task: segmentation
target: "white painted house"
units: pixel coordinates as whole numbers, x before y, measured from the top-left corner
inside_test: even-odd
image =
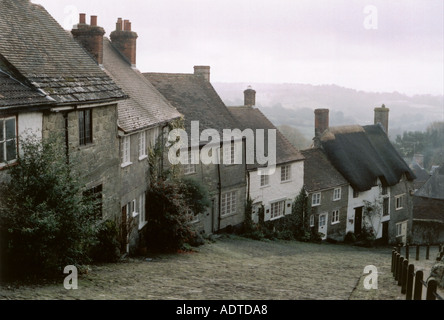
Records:
[[[260,208],[264,207],[264,221],[275,220],[291,213],[292,203],[299,194],[303,187],[304,179],[304,158],[301,153],[297,150],[291,144],[282,134],[266,117],[260,110],[254,107],[255,103],[255,91],[249,88],[243,92],[245,100],[244,106],[238,107],[229,107],[230,111],[240,124],[241,130],[250,129],[255,132],[259,129],[265,129],[265,144],[268,145],[268,130],[276,130],[276,170],[271,174],[265,174],[261,173],[261,166],[256,162],[251,164],[247,163],[248,179],[248,193],[253,203],[253,221],[258,222],[259,218],[258,214]]]

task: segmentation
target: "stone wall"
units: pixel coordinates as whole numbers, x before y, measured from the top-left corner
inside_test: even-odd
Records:
[[[92,127],[93,143],[83,146],[79,144],[79,129],[78,112],[77,110],[66,112],[56,112],[46,113],[43,118],[43,137],[46,138],[51,134],[55,134],[61,138],[61,141],[65,141],[65,116],[68,122],[67,134],[69,155],[70,161],[75,164],[75,169],[84,185],[86,190],[102,184],[102,214],[104,219],[116,219],[120,213],[119,202],[119,193],[120,189],[119,174],[119,148],[117,136],[117,104],[108,105],[92,108]]]

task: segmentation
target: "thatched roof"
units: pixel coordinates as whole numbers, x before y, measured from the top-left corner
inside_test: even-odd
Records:
[[[352,126],[332,127],[325,131],[321,138],[321,144],[328,158],[335,167],[347,180],[356,191],[365,191],[372,188],[377,178],[381,180],[382,184],[386,186],[392,186],[397,184],[404,174],[410,182],[415,178],[414,174],[390,142],[381,125],[360,126]]]

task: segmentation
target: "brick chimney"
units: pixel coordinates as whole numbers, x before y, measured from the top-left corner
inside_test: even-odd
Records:
[[[375,108],[374,111],[374,124],[376,124],[380,123],[383,127],[386,134],[388,134],[389,111],[389,108],[386,108],[384,104],[379,108]]]
[[[315,109],[314,114],[315,112],[315,137],[320,137],[325,130],[328,129],[329,125],[329,109]]]
[[[131,22],[128,20],[122,20],[122,18],[118,18],[116,25],[116,30],[110,34],[111,41],[115,48],[119,50],[122,55],[127,59],[130,64],[134,67],[136,66],[136,41],[138,37],[137,33],[131,30]]]
[[[194,74],[198,76],[202,76],[206,81],[210,82],[210,66],[194,66]]]
[[[255,106],[256,96],[256,91],[251,88],[253,87],[249,86],[244,92],[244,106]]]
[[[84,48],[88,52],[89,52],[99,65],[103,65],[103,37],[105,33],[104,28],[97,26],[97,16],[91,16],[91,21],[90,25],[86,24],[86,14],[81,13],[79,19],[79,23],[73,28],[71,32],[73,36]]]

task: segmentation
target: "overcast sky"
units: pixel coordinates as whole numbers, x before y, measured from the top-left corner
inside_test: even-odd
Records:
[[[115,23],[119,17],[130,20],[134,31],[138,33],[137,68],[143,72],[168,72],[191,73],[194,65],[211,65],[211,82],[334,84],[360,90],[398,92],[409,94],[444,94],[444,0],[380,0],[182,0],[31,0],[43,5],[64,28],[70,30],[78,21],[78,13],[86,13],[88,24],[90,15],[97,15],[99,25],[105,28],[107,37],[115,28]]]

